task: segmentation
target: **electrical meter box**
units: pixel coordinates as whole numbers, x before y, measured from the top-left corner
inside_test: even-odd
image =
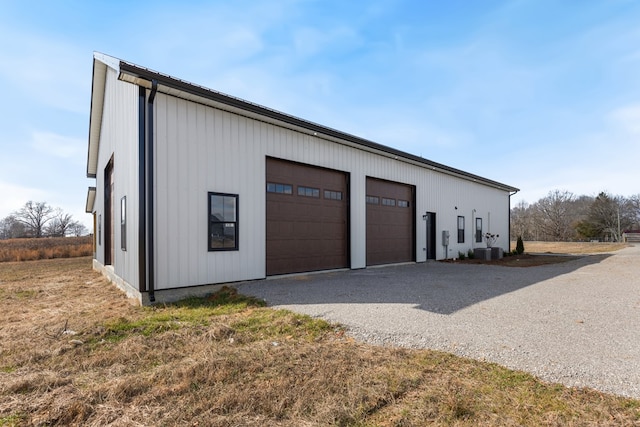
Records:
[[[444,246],[448,246],[449,244],[449,238],[450,234],[449,231],[445,230],[443,230],[442,233],[442,245]]]

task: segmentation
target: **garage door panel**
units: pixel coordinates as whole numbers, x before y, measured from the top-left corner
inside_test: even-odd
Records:
[[[295,163],[277,159],[266,158],[267,182],[291,185],[291,194],[283,194],[267,192],[267,275],[281,274],[347,267],[348,263],[348,214],[347,173]],[[316,189],[318,197],[299,195],[299,187],[305,188]],[[324,190],[342,193],[342,200],[325,198]]]
[[[367,178],[367,196],[376,196],[380,204],[367,204],[366,222],[367,242],[367,265],[373,265],[402,262],[415,261],[415,226],[414,197],[415,191],[414,186],[371,178]],[[409,207],[403,207],[399,205],[398,200],[408,201]],[[383,204],[383,199],[387,199],[388,205]]]

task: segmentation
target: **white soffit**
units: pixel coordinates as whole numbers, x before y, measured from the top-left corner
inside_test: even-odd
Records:
[[[117,71],[119,71],[120,61],[120,60],[114,57],[98,52],[94,52],[94,59],[99,61]]]
[[[94,209],[94,206],[96,194],[96,187],[89,187],[88,189],[87,196],[85,212],[90,213],[92,213]]]
[[[118,71],[120,60],[98,52],[94,52],[93,76],[92,81],[91,107],[90,116],[89,142],[87,164],[87,176],[92,178],[96,176],[97,170],[98,154],[99,142],[101,130],[103,110],[105,86],[108,67]]]

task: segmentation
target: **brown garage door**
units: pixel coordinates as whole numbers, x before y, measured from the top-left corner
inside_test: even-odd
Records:
[[[267,204],[266,219],[266,275],[273,275],[348,267],[348,177],[346,173],[267,157],[266,166],[266,200]]]
[[[414,202],[415,190],[413,186],[371,178],[367,178],[366,189],[366,218],[367,224],[366,229],[367,265],[374,265],[415,261]]]

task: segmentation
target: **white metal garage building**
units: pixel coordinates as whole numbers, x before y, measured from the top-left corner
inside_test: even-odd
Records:
[[[103,54],[94,53],[87,175],[97,181],[88,191],[86,211],[94,214],[95,238],[94,265],[130,295],[143,303],[172,300],[191,294],[202,294],[223,283],[266,278],[273,275],[406,262],[417,262],[454,256],[485,244],[482,234],[490,232],[500,236],[495,246],[508,248],[510,196],[519,189],[462,171],[134,65]],[[443,233],[449,231],[449,246],[444,246]]]

